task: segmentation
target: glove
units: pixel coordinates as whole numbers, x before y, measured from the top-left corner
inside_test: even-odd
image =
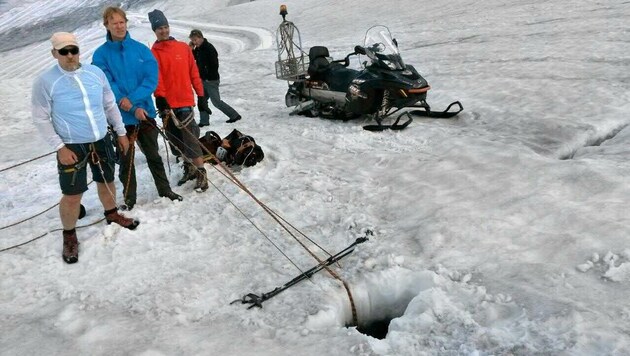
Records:
[[[202,111],[208,113],[209,116],[210,114],[211,116],[212,112],[208,106],[207,100],[206,98],[202,96],[198,96],[197,108],[201,113]]]
[[[170,109],[170,106],[165,97],[156,97],[155,99],[157,110],[160,112]]]

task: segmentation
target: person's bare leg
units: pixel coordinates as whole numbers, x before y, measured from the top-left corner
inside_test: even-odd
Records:
[[[76,223],[78,219],[80,210],[80,205],[82,194],[78,194],[76,195],[62,195],[59,205],[59,209],[62,225],[64,230],[71,230],[76,227]]]
[[[104,183],[97,183],[97,187],[99,199],[103,206],[105,211],[111,210],[117,207],[115,199],[116,193],[116,188],[114,182]]]

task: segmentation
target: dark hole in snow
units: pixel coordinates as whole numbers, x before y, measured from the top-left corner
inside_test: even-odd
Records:
[[[363,334],[379,339],[385,339],[387,335],[389,325],[392,319],[384,319],[380,320],[376,320],[369,323],[365,325],[357,327],[357,331]]]
[[[422,291],[433,286],[433,279],[434,273],[429,271],[417,272],[397,268],[395,269],[364,275],[363,279],[357,280],[352,287],[354,301],[357,312],[357,319],[358,325],[345,325],[349,327],[355,326],[360,333],[379,339],[385,339],[389,331],[390,324],[392,320],[403,316],[410,302]],[[347,315],[345,320],[351,319],[352,315]]]

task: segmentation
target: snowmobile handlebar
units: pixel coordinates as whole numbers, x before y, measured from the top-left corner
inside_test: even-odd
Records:
[[[350,56],[358,54],[356,51],[356,47],[355,46],[355,51],[351,53],[347,54],[345,58],[340,60],[335,60],[331,62],[335,63],[339,63],[343,65],[344,67],[348,67],[350,63]],[[358,45],[357,47],[359,47]]]

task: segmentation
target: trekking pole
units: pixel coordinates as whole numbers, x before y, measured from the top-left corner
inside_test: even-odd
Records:
[[[331,256],[317,265],[299,275],[280,287],[278,287],[267,293],[262,293],[260,296],[253,293],[248,293],[240,299],[233,300],[230,304],[241,302],[241,304],[252,304],[246,309],[250,309],[256,307],[262,308],[262,303],[267,300],[279,294],[287,289],[312,276],[323,269],[333,264],[353,252],[356,246],[369,240],[367,237],[372,232],[368,230],[365,237],[358,238],[350,245],[336,254]]]

